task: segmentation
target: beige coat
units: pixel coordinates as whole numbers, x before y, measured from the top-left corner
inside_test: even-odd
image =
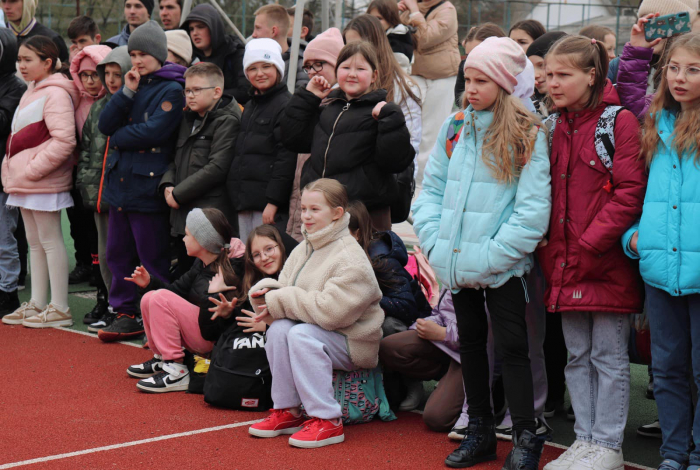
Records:
[[[411,71],[412,75],[416,75],[431,80],[451,77],[457,75],[459,64],[461,59],[458,47],[458,21],[456,9],[453,4],[448,1],[437,7],[429,14],[429,18],[423,17],[428,11],[441,0],[425,0],[418,4],[420,13],[410,17],[408,10],[401,15],[402,22],[416,28],[417,47],[414,52],[414,61]]]
[[[278,281],[271,279],[264,279],[251,288],[250,294],[265,288],[273,289],[265,295],[264,301],[271,316],[276,319],[287,318],[296,321],[317,325],[326,330],[340,333],[346,337],[349,354],[352,361],[358,368],[372,368],[377,366],[379,345],[382,338],[381,328],[385,315],[379,304],[382,295],[368,257],[348,230],[349,214],[345,214],[343,218],[316,233],[310,234],[303,230],[305,240],[293,250],[285,264]],[[253,303],[257,313],[261,300]]]

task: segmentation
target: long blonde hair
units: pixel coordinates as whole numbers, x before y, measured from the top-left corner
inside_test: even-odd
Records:
[[[536,134],[532,134],[541,124],[540,120],[533,114],[526,109],[519,99],[507,93],[504,89],[499,87],[498,93],[492,109],[494,116],[493,120],[486,132],[482,149],[482,159],[493,175],[499,182],[511,184],[519,177],[524,166],[529,162],[534,146]],[[469,103],[465,92],[463,99],[463,108],[467,107]]]
[[[665,71],[645,119],[641,144],[641,157],[645,159],[648,168],[650,166],[657,150],[660,139],[656,129],[658,118],[663,110],[674,114],[678,117],[675,122],[673,133],[673,146],[679,155],[694,153],[695,164],[700,166],[700,103],[682,112],[680,104],[673,97],[669,88]],[[676,51],[683,49],[690,53],[700,57],[700,33],[688,33],[677,38],[671,47],[663,66],[666,66]]]

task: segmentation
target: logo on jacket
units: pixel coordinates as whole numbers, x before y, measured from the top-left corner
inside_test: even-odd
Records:
[[[255,333],[250,337],[240,337],[234,339],[232,349],[236,350],[246,348],[264,348],[264,336],[259,333]]]
[[[575,290],[572,295],[573,299],[580,299],[582,298],[582,294],[581,290]]]
[[[246,407],[255,408],[259,406],[259,399],[253,399],[243,398],[241,401],[241,405],[242,407]]]

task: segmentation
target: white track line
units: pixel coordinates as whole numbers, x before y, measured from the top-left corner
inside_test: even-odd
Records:
[[[123,448],[177,438],[229,429],[255,424],[263,420],[250,420],[252,421],[241,422],[179,433],[166,435],[157,437],[100,447],[78,451],[50,456],[21,461],[0,465],[0,470],[39,463],[69,458],[83,455]]]
[[[55,330],[56,329],[69,332],[78,334],[95,338],[99,337],[95,334],[91,333],[73,329],[65,327],[55,327]],[[138,348],[142,348],[142,346],[129,342],[123,341],[119,341],[115,343],[117,343]]]

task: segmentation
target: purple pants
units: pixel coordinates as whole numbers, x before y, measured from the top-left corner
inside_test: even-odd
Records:
[[[139,263],[152,275],[167,283],[170,263],[169,252],[169,216],[167,212],[157,213],[122,212],[112,209],[109,213],[107,248],[107,262],[113,278],[109,295],[110,303],[115,312],[135,315],[139,314],[139,297],[136,284],[123,279],[130,276]]]

